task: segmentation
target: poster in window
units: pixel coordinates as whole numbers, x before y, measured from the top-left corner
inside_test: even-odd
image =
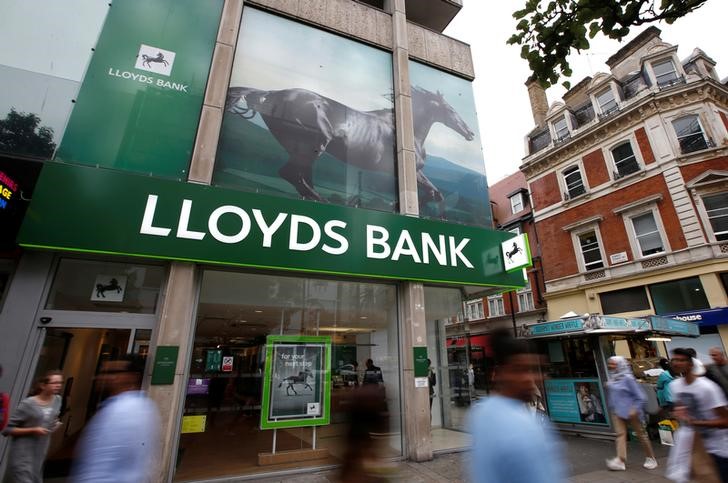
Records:
[[[245,7],[230,81],[212,184],[253,192],[392,212],[397,209],[392,69],[392,54],[297,22]]]
[[[410,72],[420,216],[491,228],[492,223],[485,168],[471,83],[459,77],[410,60],[409,65]]]
[[[93,301],[102,302],[122,302],[124,299],[127,281],[127,277],[124,275],[98,275],[95,280],[90,299]]]
[[[330,337],[318,336],[268,336],[267,341],[261,422],[262,429],[320,425],[328,424],[330,411]]]

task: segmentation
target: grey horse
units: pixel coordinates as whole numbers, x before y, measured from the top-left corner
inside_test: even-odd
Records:
[[[289,155],[286,164],[280,168],[279,175],[290,183],[304,199],[324,201],[315,188],[312,175],[314,162],[325,152],[348,164],[370,171],[389,171],[394,164],[395,129],[392,109],[365,111],[353,109],[332,99],[306,89],[296,88],[268,91],[245,87],[233,87],[228,90],[226,110],[249,120],[258,112],[272,134]],[[417,179],[421,194],[421,201],[443,202],[443,195],[423,173],[426,156],[424,145],[427,136],[433,124],[440,122],[470,141],[474,138],[474,134],[467,124],[445,100],[440,92],[435,93],[418,87],[412,87],[412,96]]]

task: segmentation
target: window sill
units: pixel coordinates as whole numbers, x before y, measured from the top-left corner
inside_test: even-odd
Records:
[[[586,191],[586,192],[577,196],[568,198],[569,199],[564,199],[562,202],[562,206],[566,207],[567,206],[572,203],[583,199],[588,199],[592,196],[590,191]]]
[[[614,187],[618,187],[620,184],[638,177],[646,177],[646,170],[644,167],[639,170],[624,176],[614,179],[611,186]]]

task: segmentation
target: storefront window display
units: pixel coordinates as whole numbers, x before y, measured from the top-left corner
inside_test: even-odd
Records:
[[[401,456],[399,361],[397,326],[396,287],[392,285],[207,270],[203,274],[179,445],[176,481],[271,472],[292,468],[291,464],[259,465],[259,454],[272,452],[274,430],[261,430],[260,422],[267,336],[329,336],[331,341],[331,357],[330,424],[317,427],[315,448],[324,448],[327,454],[322,459],[295,463],[292,467],[315,466],[340,463],[345,451],[347,401],[364,384],[370,382],[367,359],[378,369],[377,380],[386,395],[388,431],[380,436],[386,456]],[[314,431],[308,427],[276,429],[276,452],[312,448]],[[279,397],[305,397],[309,387],[294,382],[293,388]]]

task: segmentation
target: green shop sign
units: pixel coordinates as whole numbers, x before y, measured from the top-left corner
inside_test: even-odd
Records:
[[[185,180],[197,129],[224,0],[124,0],[113,2],[80,90],[64,136],[55,159],[73,163],[110,167]]]
[[[524,279],[521,271],[506,273],[500,243],[514,236],[510,233],[317,202],[293,200],[195,184],[153,178],[104,169],[49,163],[43,168],[19,236],[19,244],[25,247],[117,254],[221,264],[432,282],[507,287],[524,287]]]

